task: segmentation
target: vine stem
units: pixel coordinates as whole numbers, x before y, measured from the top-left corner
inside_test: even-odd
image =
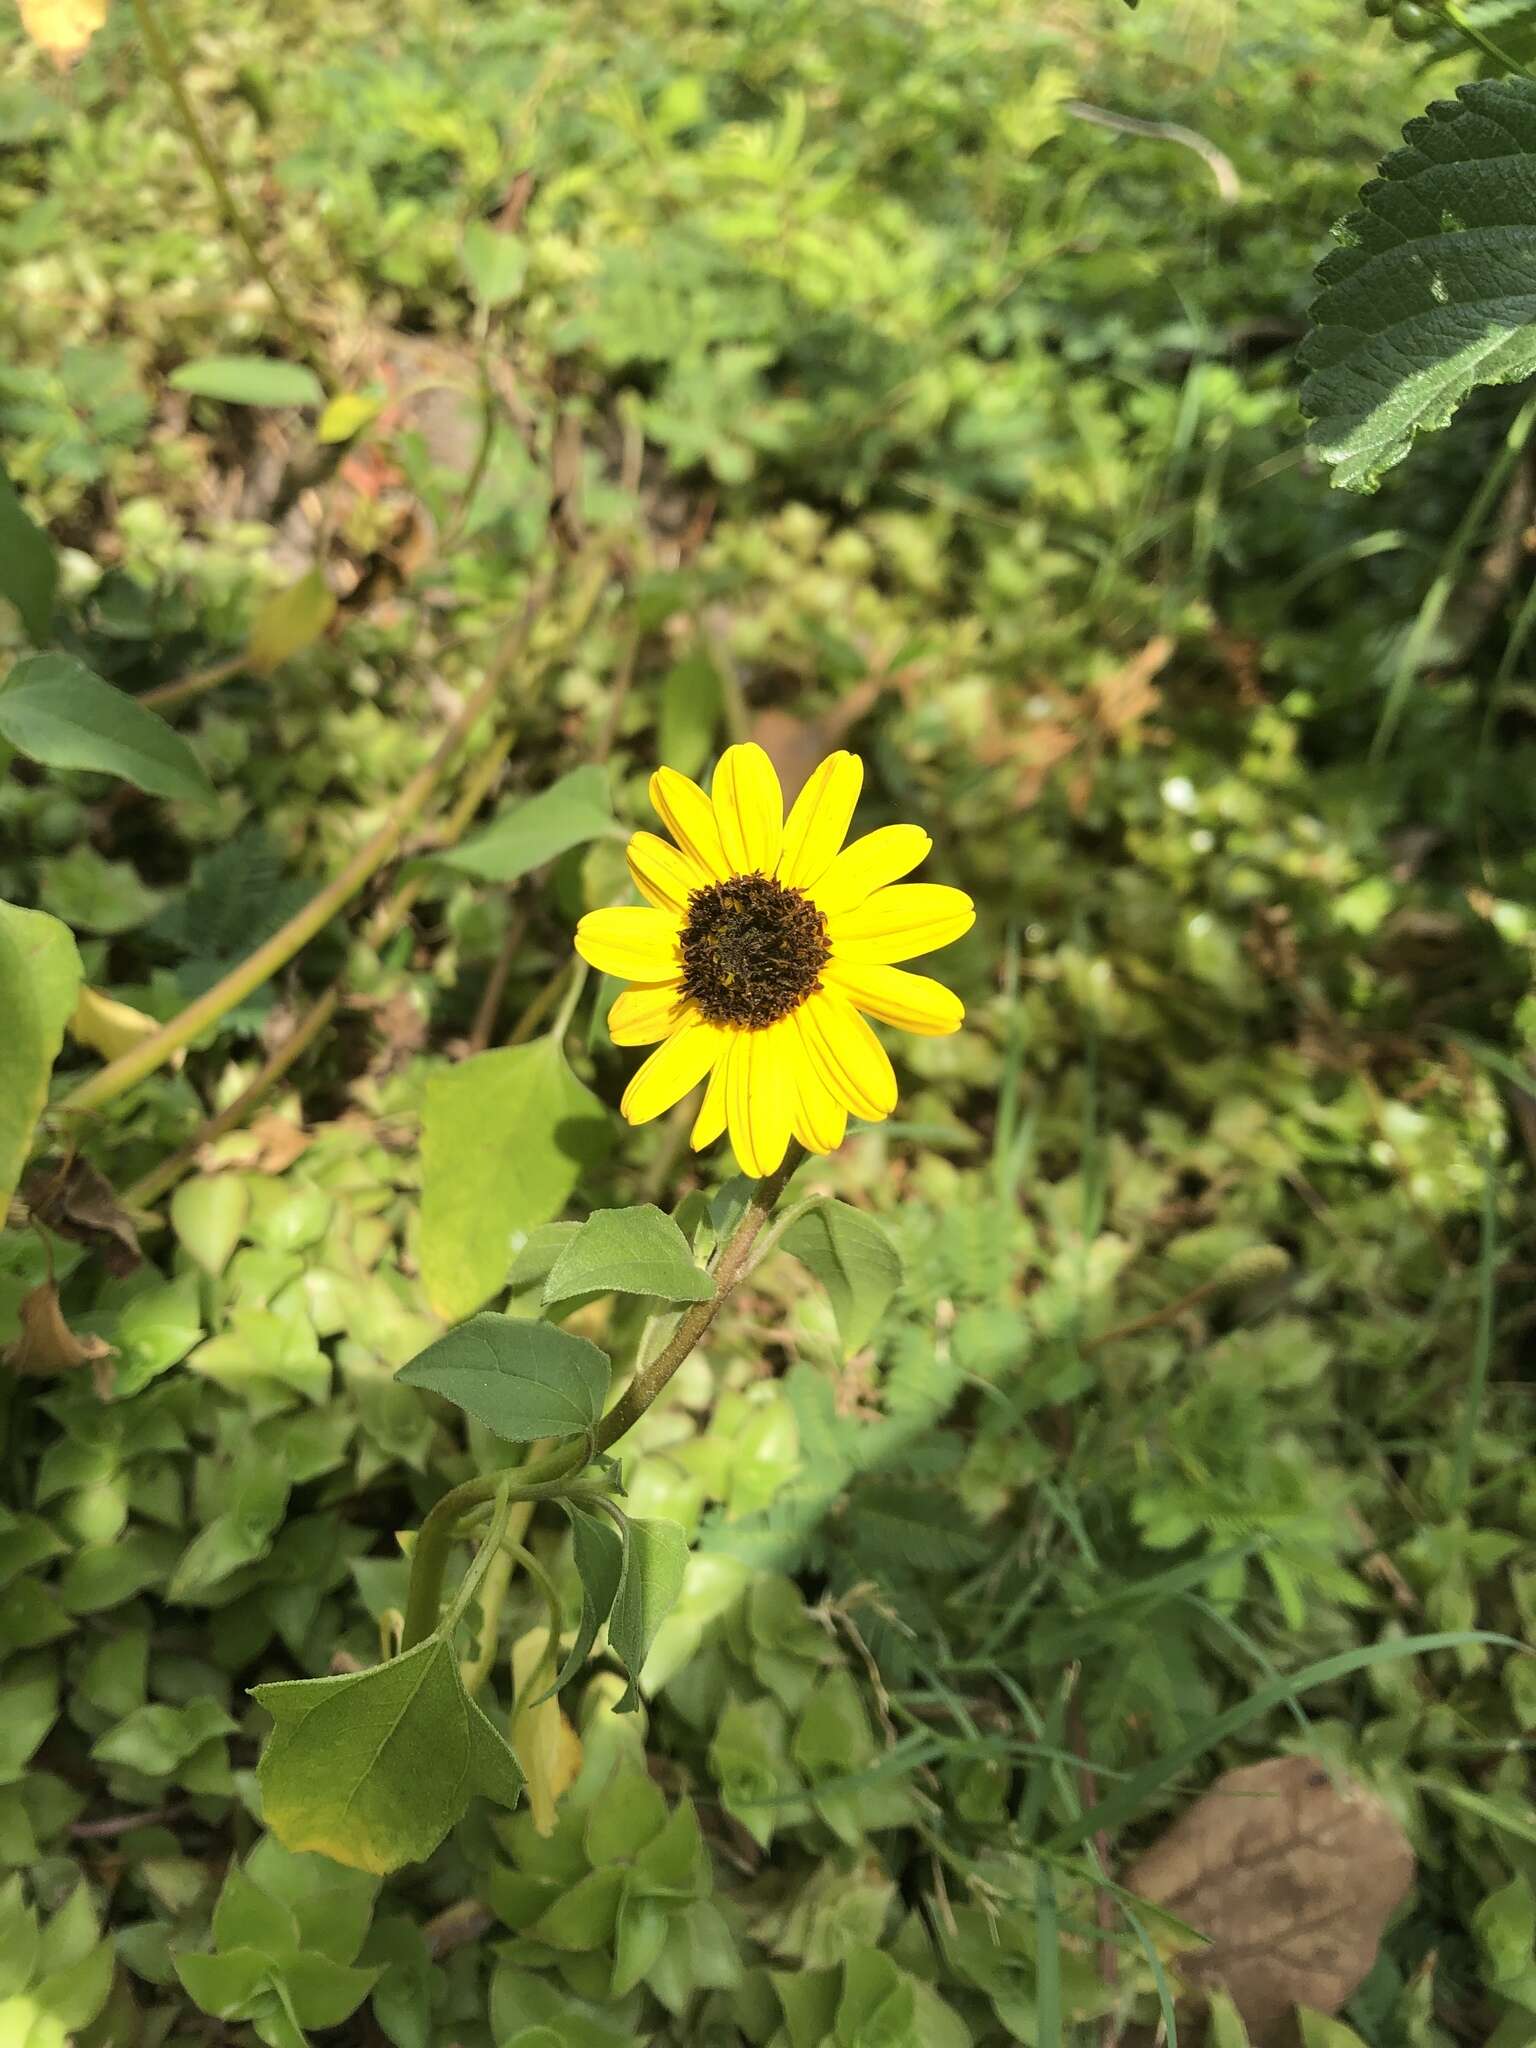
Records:
[[[97,1109],[145,1079],[279,971],[337,915],[396,853],[408,828],[415,822],[474,726],[494,704],[509,669],[522,652],[544,598],[542,583],[530,596],[520,620],[480,684],[460,710],[432,757],[415,775],[390,808],[382,825],[333,879],[267,941],[163,1027],[80,1084],[56,1105],[57,1112],[77,1114]]]
[[[277,280],[260,247],[252,227],[234,195],[189,94],[180,67],[156,15],[153,0],[132,0],[132,5],[150,61],[174,101],[184,131],[209,180],[225,220],[241,242],[252,265],[269,292],[282,321],[302,356],[319,367],[315,347]]]
[[[805,1157],[804,1149],[793,1140],[780,1167],[757,1183],[740,1220],[714,1262],[715,1292],[707,1300],[690,1305],[656,1358],[638,1369],[622,1398],[605,1414],[591,1438],[566,1439],[544,1456],[512,1470],[481,1475],[454,1488],[437,1502],[420,1527],[412,1552],[410,1580],[401,1647],[406,1652],[427,1639],[437,1627],[444,1578],[458,1522],[466,1512],[493,1499],[511,1476],[514,1498],[549,1498],[566,1491],[566,1483],[633,1428],[708,1332],[726,1300],[744,1276],[751,1251],[788,1182]]]

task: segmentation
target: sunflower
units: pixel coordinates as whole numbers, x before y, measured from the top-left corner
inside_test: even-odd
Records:
[[[627,1121],[639,1125],[666,1111],[708,1076],[690,1143],[698,1150],[728,1131],[741,1170],[759,1178],[780,1166],[792,1135],[814,1153],[827,1154],[843,1142],[849,1114],[874,1122],[890,1116],[899,1093],[891,1063],[867,1018],[922,1035],[952,1034],[964,1019],[961,1001],[938,982],[894,965],[957,940],[975,921],[972,901],[955,887],[900,882],[929,854],[932,840],[915,825],[887,825],[843,846],[863,781],[863,762],[850,752],[834,752],[811,775],[786,818],[778,776],[759,745],[728,747],[713,776],[712,798],[690,779],[664,766],[651,777],[650,799],[676,844],[641,830],[627,844],[629,874],[649,907],[608,907],[580,919],[575,948],[589,965],[630,982],[608,1013],[615,1044],[656,1047],[630,1080],[620,1106]]]

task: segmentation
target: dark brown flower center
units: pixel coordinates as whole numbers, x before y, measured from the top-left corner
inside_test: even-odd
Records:
[[[681,937],[684,992],[710,1022],[740,1029],[760,1029],[791,1013],[820,986],[819,974],[830,954],[824,916],[802,892],[754,872],[709,885],[691,894]]]

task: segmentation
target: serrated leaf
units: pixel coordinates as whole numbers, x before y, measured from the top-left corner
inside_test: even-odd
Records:
[[[431,1077],[426,1090],[422,1138],[423,1188],[418,1256],[431,1304],[447,1319],[459,1319],[480,1308],[507,1280],[514,1238],[556,1217],[582,1175],[610,1149],[614,1135],[607,1111],[572,1072],[557,1044],[546,1038],[533,1044],[483,1053]]]
[[[462,1686],[457,1658],[445,1637],[434,1636],[397,1659],[357,1674],[257,1686],[252,1695],[276,1723],[258,1767],[265,1821],[286,1848],[317,1851],[347,1866],[381,1875],[430,1855],[462,1814],[472,1792],[514,1805],[522,1776],[505,1742]]]
[[[224,402],[263,407],[321,406],[325,393],[313,370],[262,355],[227,355],[186,362],[171,372],[167,381],[173,388]]]
[[[629,1683],[617,1711],[631,1711],[638,1705],[638,1682],[651,1642],[681,1592],[690,1550],[683,1527],[671,1521],[633,1519],[628,1522],[622,1579],[609,1622],[609,1641],[629,1673]]]
[[[170,799],[201,801],[211,798],[213,792],[193,750],[164,720],[65,654],[40,654],[18,661],[0,691],[0,737],[32,760],[49,767],[112,774],[151,794]]]
[[[0,469],[0,594],[14,603],[29,636],[35,643],[46,640],[50,631],[58,577],[57,561],[50,538],[28,516],[4,471]]]
[[[1472,388],[1521,380],[1536,370],[1536,83],[1525,77],[1471,82],[1406,125],[1403,149],[1392,154],[1337,232],[1345,245],[1323,261],[1303,360],[1309,370],[1300,401],[1315,423],[1311,439],[1342,487],[1366,490],[1407,453],[1417,434],[1445,426]]]
[[[695,1263],[680,1227],[655,1205],[641,1204],[630,1208],[595,1211],[563,1248],[546,1279],[543,1298],[546,1305],[585,1294],[620,1292],[677,1302],[708,1300],[714,1293],[714,1280]]]
[[[606,773],[590,763],[568,773],[546,790],[508,805],[483,831],[431,858],[435,862],[486,881],[512,882],[570,849],[615,830]]]
[[[450,1400],[510,1442],[530,1442],[546,1436],[563,1436],[593,1429],[601,1414],[609,1387],[610,1369],[607,1355],[585,1339],[547,1324],[482,1313],[451,1331],[407,1364],[396,1376],[399,1383],[426,1389]]]
[[[336,599],[318,568],[312,568],[292,585],[267,597],[257,612],[251,626],[245,656],[246,664],[258,675],[269,675],[284,662],[319,640],[336,612]]]
[[[816,1204],[793,1223],[781,1242],[826,1288],[846,1352],[858,1349],[873,1332],[902,1278],[901,1259],[886,1232],[871,1216],[840,1201],[828,1200]]]
[[[78,997],[82,968],[74,938],[65,925],[48,914],[0,902],[0,1086],[0,1217],[19,1181],[38,1119],[46,1103],[50,1076]]]

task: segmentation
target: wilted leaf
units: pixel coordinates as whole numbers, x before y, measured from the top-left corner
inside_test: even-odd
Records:
[[[111,1061],[160,1029],[157,1020],[95,988],[83,987],[69,1025],[70,1034],[81,1044]]]
[[[30,37],[63,69],[80,56],[107,18],[108,0],[18,0],[22,23]]]
[[[462,1814],[473,1792],[515,1805],[522,1774],[505,1742],[462,1686],[456,1654],[445,1637],[434,1636],[397,1659],[356,1674],[257,1686],[252,1694],[276,1722],[259,1767],[264,1819],[286,1849],[316,1851],[348,1866],[382,1875],[431,1854]]]
[[[23,1181],[22,1194],[35,1215],[46,1227],[68,1240],[87,1245],[102,1255],[109,1270],[120,1276],[135,1270],[143,1261],[135,1226],[119,1203],[113,1186],[82,1156],[76,1153],[65,1160],[50,1157],[36,1162]]]
[[[27,1294],[20,1304],[21,1334],[4,1353],[5,1362],[20,1375],[55,1376],[88,1364],[93,1365],[111,1356],[111,1347],[98,1337],[77,1338],[64,1319],[56,1286],[46,1281]]]
[[[1372,1968],[1386,1922],[1414,1881],[1414,1855],[1400,1826],[1380,1800],[1362,1787],[1337,1783],[1315,1758],[1278,1757],[1225,1773],[1124,1876],[1127,1888],[1169,1911],[1209,1938],[1208,1948],[1181,1959],[1179,1969],[1191,1985],[1225,1987],[1257,2043],[1299,2004],[1330,2015],[1347,2001]]]
[[[531,1820],[537,1833],[547,1838],[555,1829],[558,1800],[580,1772],[583,1748],[574,1728],[561,1709],[558,1697],[548,1692],[554,1664],[547,1658],[549,1631],[541,1626],[528,1631],[512,1645],[511,1660],[515,1704],[511,1724],[511,1746],[524,1773]]]

